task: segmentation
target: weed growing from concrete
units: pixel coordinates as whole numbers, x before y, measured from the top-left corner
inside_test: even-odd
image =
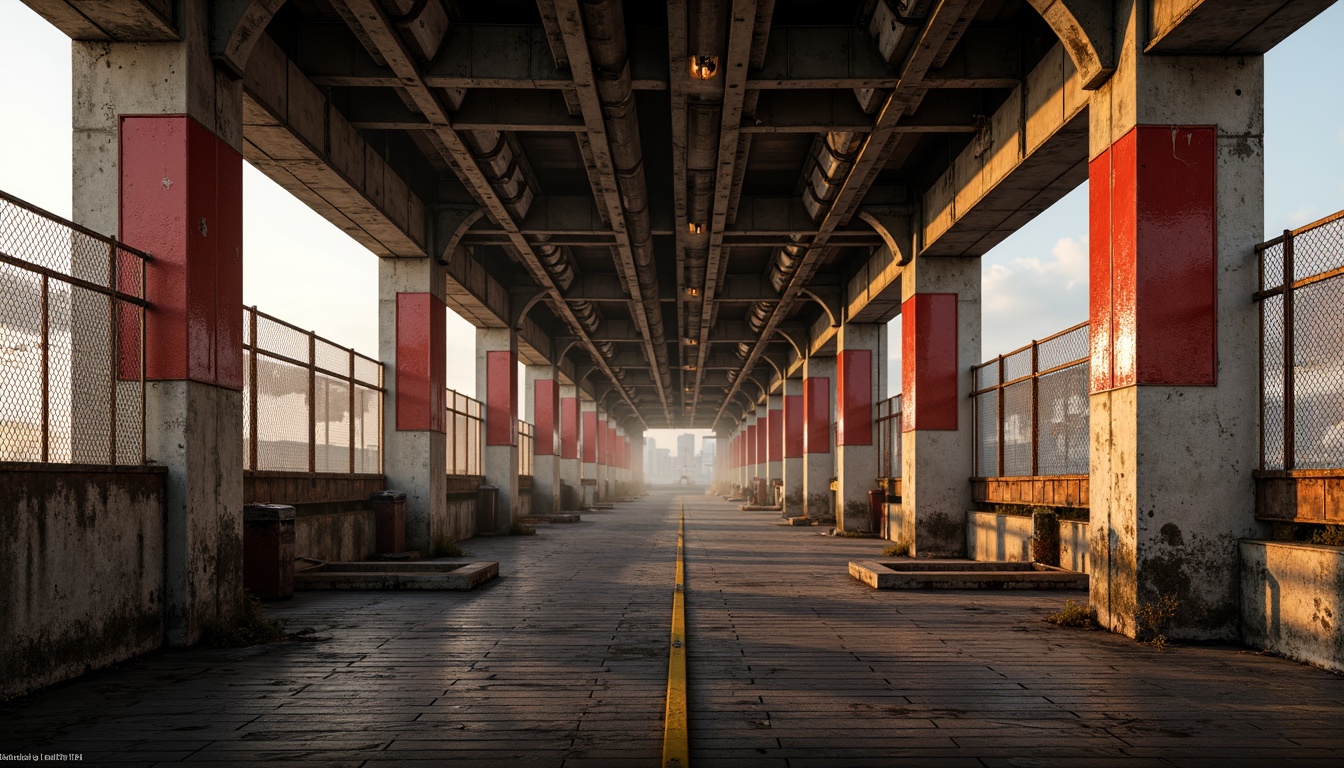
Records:
[[[843,530],[837,528],[831,531],[830,535],[837,537],[848,538],[877,538],[877,534],[867,532]]]
[[[243,647],[280,641],[286,639],[287,635],[280,623],[266,619],[259,599],[249,592],[245,592],[242,609],[235,620],[212,619],[205,624],[202,639],[204,644],[216,647]]]
[[[1344,526],[1331,525],[1329,526],[1324,526],[1312,532],[1311,539],[1311,543],[1316,544],[1335,546],[1344,546]]]
[[[536,528],[514,520],[510,525],[508,529],[508,535],[513,536],[532,535],[536,535]]]
[[[1159,595],[1156,601],[1149,602],[1145,601],[1139,603],[1136,612],[1136,641],[1162,650],[1169,644],[1166,635],[1172,621],[1175,617],[1179,606],[1175,595]]]
[[[442,557],[462,557],[468,554],[456,543],[445,536],[436,539],[431,551],[431,557],[439,558]]]
[[[1065,605],[1061,610],[1046,617],[1046,621],[1065,627],[1074,627],[1086,629],[1096,629],[1099,625],[1096,612],[1090,605],[1078,602],[1072,599],[1068,599]]]
[[[904,557],[909,556],[911,549],[911,541],[904,539],[898,539],[883,550],[883,555],[889,557]]]

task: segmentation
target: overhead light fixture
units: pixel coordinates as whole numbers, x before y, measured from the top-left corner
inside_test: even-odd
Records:
[[[695,371],[697,367],[695,364],[688,364],[684,366],[684,370],[691,371]]]
[[[694,338],[687,337],[683,339],[683,343],[689,346],[698,346],[698,340]]]
[[[699,297],[699,289],[695,287],[691,287],[686,290],[688,296],[693,297]]]
[[[695,55],[690,58],[689,69],[690,74],[693,78],[704,81],[713,78],[717,72],[719,60],[717,56],[711,55]]]
[[[688,223],[688,232],[691,234],[701,234],[703,231],[703,225],[695,223]]]

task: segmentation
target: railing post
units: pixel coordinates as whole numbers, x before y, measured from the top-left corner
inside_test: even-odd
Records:
[[[350,347],[349,352],[348,385],[349,415],[349,472],[354,475],[356,462],[355,457],[356,449],[355,436],[356,432],[355,425],[355,408],[356,398],[355,393],[356,389],[355,380],[355,350]]]
[[[308,390],[309,394],[308,423],[308,472],[316,472],[315,456],[316,452],[316,390],[315,361],[315,345],[316,337],[315,332],[308,331]]]
[[[49,389],[50,367],[49,287],[50,279],[44,273],[42,277],[40,317],[41,335],[41,427],[40,460],[44,463],[49,461],[50,447],[50,394]]]
[[[259,432],[258,415],[258,352],[259,346],[257,334],[257,309],[254,305],[250,310],[246,310],[248,315],[250,346],[249,365],[249,396],[247,405],[251,430],[248,441],[249,466],[254,471],[258,470],[258,436]]]
[[[997,359],[997,386],[996,390],[997,412],[996,422],[998,432],[996,446],[997,451],[995,476],[1005,476],[1005,471],[1004,465],[1005,457],[1004,441],[1005,433],[1004,425],[1005,419],[1004,370],[1004,355],[999,355]]]
[[[1284,365],[1283,388],[1284,418],[1284,470],[1295,470],[1295,343],[1294,320],[1294,289],[1293,285],[1295,277],[1294,238],[1291,230],[1285,230],[1283,248],[1284,320]]]
[[[1031,344],[1031,368],[1030,391],[1031,402],[1030,406],[1031,454],[1031,477],[1039,476],[1039,432],[1038,425],[1039,421],[1038,402],[1038,374],[1039,370],[1038,351],[1038,341],[1033,340]]]

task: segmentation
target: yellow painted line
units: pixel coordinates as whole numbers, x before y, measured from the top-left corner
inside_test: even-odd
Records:
[[[662,765],[666,768],[688,768],[689,764],[686,649],[684,603],[684,500],[682,498],[678,535],[676,570],[672,616]]]

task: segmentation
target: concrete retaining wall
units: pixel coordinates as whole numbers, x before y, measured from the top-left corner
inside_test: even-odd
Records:
[[[1344,673],[1344,578],[1344,547],[1251,540],[1242,540],[1240,544],[1241,616],[1242,639],[1246,644]]]
[[[164,642],[164,491],[167,471],[160,467],[110,468],[84,465],[0,464],[0,585],[0,699],[6,699],[160,647]]]
[[[967,512],[966,520],[967,557],[973,560],[986,561],[1031,561],[1032,521],[1030,517],[981,512]]]
[[[883,524],[880,533],[882,537],[895,543],[902,543],[914,545],[915,527],[913,516],[906,516],[900,503],[885,503],[883,507]]]
[[[1060,520],[1059,524],[1060,534],[1060,551],[1059,566],[1065,568],[1084,573],[1090,573],[1089,523],[1077,521]]]
[[[332,513],[311,513],[300,510],[295,521],[295,557],[327,561],[354,561],[366,559],[377,552],[376,525],[375,513],[371,510],[356,510]]]

